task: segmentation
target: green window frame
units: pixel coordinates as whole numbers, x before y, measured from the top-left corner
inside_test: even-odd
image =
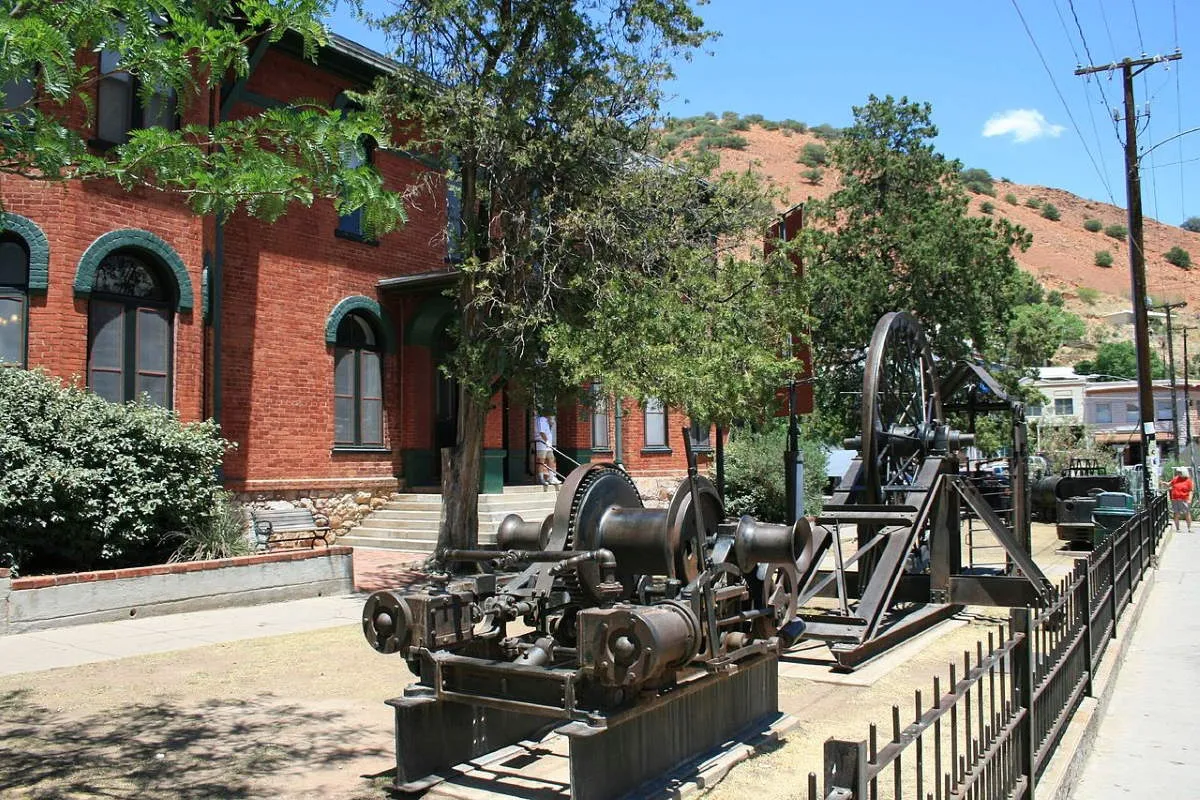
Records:
[[[338,326],[334,352],[334,447],[380,447],[384,446],[382,338],[370,320],[361,314],[351,313],[345,315]]]
[[[30,253],[28,245],[22,238],[13,234],[0,234],[0,365],[25,367],[27,363]]]

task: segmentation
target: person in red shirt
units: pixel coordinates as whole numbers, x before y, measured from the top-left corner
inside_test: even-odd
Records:
[[[1190,508],[1194,486],[1186,467],[1177,467],[1175,475],[1169,483],[1169,489],[1176,530],[1179,530],[1181,517],[1186,519],[1190,532],[1191,523]]]

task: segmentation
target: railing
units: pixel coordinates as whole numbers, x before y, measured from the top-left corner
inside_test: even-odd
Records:
[[[935,676],[930,696],[916,689],[910,717],[893,705],[889,739],[880,744],[878,726],[871,724],[866,741],[828,740],[825,745],[823,794],[818,794],[816,774],[809,773],[807,800],[904,800],[941,800],[1009,798],[1031,798],[1038,779],[1082,699],[1091,694],[1095,669],[1116,631],[1116,625],[1155,554],[1168,521],[1167,499],[1163,495],[1125,522],[1085,558],[1077,559],[1073,571],[1056,586],[1050,601],[1042,609],[1013,608],[1008,627],[1002,625],[977,644],[974,653],[964,651],[962,664],[949,664],[948,683]]]

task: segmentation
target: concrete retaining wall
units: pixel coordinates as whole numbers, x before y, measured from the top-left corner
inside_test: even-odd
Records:
[[[352,548],[335,546],[313,550],[296,550],[225,559],[73,574],[10,579],[0,574],[0,635],[141,616],[352,593],[353,589]]]

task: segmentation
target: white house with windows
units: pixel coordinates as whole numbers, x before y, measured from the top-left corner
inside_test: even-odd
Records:
[[[1071,367],[1048,367],[1040,369],[1038,378],[1029,382],[1044,395],[1044,403],[1028,405],[1026,414],[1033,441],[1038,442],[1038,432],[1047,425],[1083,425],[1097,445],[1111,446],[1124,453],[1127,463],[1137,463],[1140,443],[1139,425],[1141,416],[1137,381],[1102,381],[1076,374]],[[1156,380],[1153,384],[1155,436],[1161,450],[1171,451],[1177,437],[1183,446],[1189,434],[1189,413],[1191,442],[1200,439],[1200,418],[1195,409],[1200,396],[1200,385],[1193,384],[1188,387],[1186,401],[1183,381],[1177,380],[1173,413],[1170,380]],[[1176,419],[1179,430],[1175,430]]]

